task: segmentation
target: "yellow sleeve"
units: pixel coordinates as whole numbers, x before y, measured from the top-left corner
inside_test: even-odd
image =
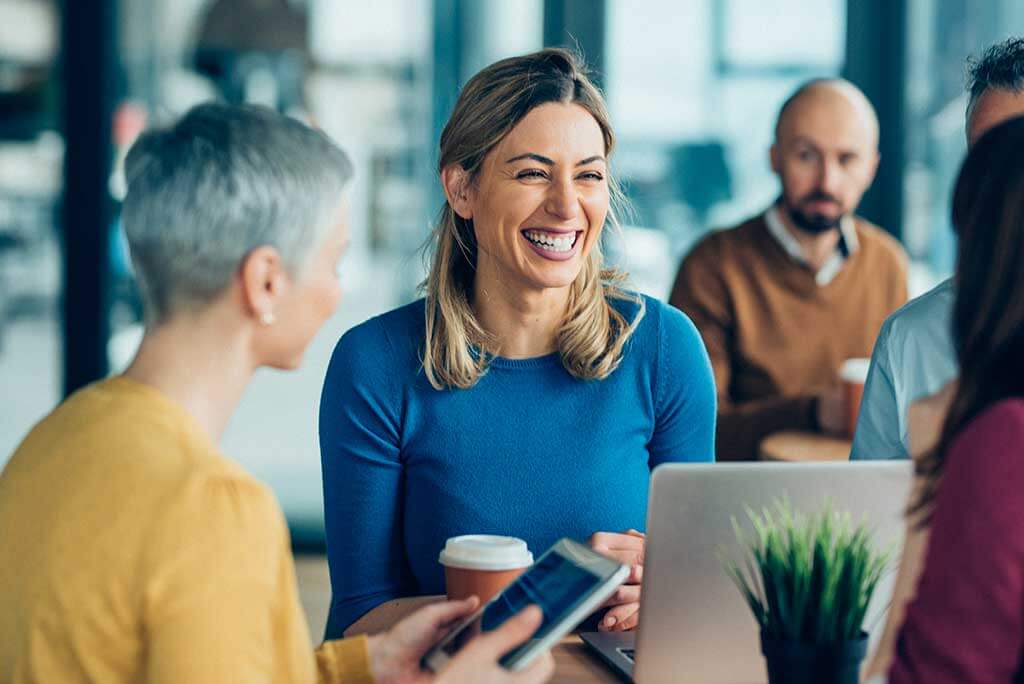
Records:
[[[298,599],[286,525],[273,494],[257,481],[230,475],[195,477],[167,504],[166,513],[151,538],[151,548],[145,572],[144,627],[147,670],[145,680],[153,684],[188,682],[192,684],[312,682],[317,678],[311,643]]]
[[[319,681],[325,683],[337,682],[344,684],[373,684],[374,679],[370,669],[367,636],[361,635],[353,638],[323,642],[316,652],[316,659]]]

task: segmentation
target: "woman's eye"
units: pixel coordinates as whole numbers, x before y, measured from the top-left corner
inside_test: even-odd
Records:
[[[546,177],[545,173],[539,170],[535,169],[530,169],[519,172],[516,177],[519,179],[542,179]]]
[[[604,176],[602,173],[595,171],[587,172],[580,175],[579,177],[584,180],[593,181],[598,182],[604,180]]]

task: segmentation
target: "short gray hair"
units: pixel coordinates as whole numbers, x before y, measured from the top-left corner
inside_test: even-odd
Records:
[[[347,155],[320,132],[265,107],[210,104],[197,105],[171,127],[145,132],[130,150],[124,166],[128,187],[121,214],[149,322],[160,322],[183,308],[198,308],[209,303],[229,285],[243,258],[254,249],[266,245],[278,249],[289,272],[298,275],[313,249],[338,222],[343,190],[354,169]]]

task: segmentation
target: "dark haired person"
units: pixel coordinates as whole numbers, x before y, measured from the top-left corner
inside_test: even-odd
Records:
[[[757,459],[759,444],[766,435],[783,430],[842,432],[846,415],[838,378],[839,367],[846,359],[868,356],[883,320],[907,299],[906,257],[897,241],[853,212],[872,181],[879,161],[877,116],[867,98],[852,84],[838,79],[815,80],[800,87],[781,108],[770,157],[783,189],[778,201],[763,213],[734,228],[713,232],[701,241],[682,262],[669,301],[687,313],[699,329],[710,354],[718,392],[717,456],[720,461]]]
[[[490,64],[467,83],[441,136],[439,170],[447,201],[435,231],[425,299],[379,316],[347,332],[338,344],[325,379],[320,415],[327,540],[333,595],[327,635],[336,636],[364,614],[401,597],[444,592],[444,576],[437,557],[448,537],[472,532],[523,537],[534,552],[542,552],[560,537],[591,538],[592,546],[634,567],[631,578],[612,600],[601,629],[629,629],[636,626],[644,553],[646,502],[651,468],[668,461],[711,461],[714,456],[715,395],[709,362],[696,329],[679,310],[627,291],[602,262],[600,239],[606,223],[614,223],[613,135],[603,99],[571,52],[551,49]]]
[[[913,401],[935,393],[957,376],[957,368],[949,327],[954,295],[953,279],[948,279],[930,291],[909,302],[886,320],[875,344],[851,452],[851,459],[909,459],[910,424],[908,408]],[[969,147],[987,130],[1008,118],[1024,113],[1024,38],[1012,38],[988,48],[981,57],[969,61],[968,100],[965,131]]]
[[[1024,414],[1024,298],[1019,296],[1024,284],[1024,220],[1024,118],[1018,117],[997,126],[979,138],[962,167],[953,198],[953,222],[959,241],[952,333],[960,374],[936,445],[923,456],[918,468],[923,480],[914,508],[928,526],[930,538],[918,587],[898,636],[889,681],[893,683],[1024,682],[1024,609]]]

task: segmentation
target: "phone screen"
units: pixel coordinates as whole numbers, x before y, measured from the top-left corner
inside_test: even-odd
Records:
[[[478,634],[496,629],[508,619],[530,605],[537,605],[543,611],[543,621],[532,639],[541,639],[552,630],[582,602],[586,599],[590,591],[602,583],[605,578],[589,571],[557,553],[547,553],[539,559],[537,563],[511,584],[479,614],[469,623],[458,629],[456,633],[439,648],[451,657]],[[503,665],[510,665],[527,645],[523,644],[504,656],[501,661]]]

